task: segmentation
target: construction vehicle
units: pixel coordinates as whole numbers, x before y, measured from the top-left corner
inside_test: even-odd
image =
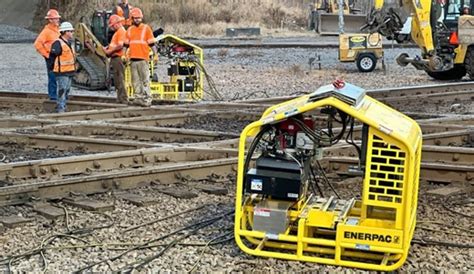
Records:
[[[234,233],[236,242],[240,249],[252,255],[368,269],[379,271],[390,271],[399,268],[406,260],[415,228],[422,141],[421,129],[414,120],[368,96],[363,89],[341,81],[336,81],[331,85],[323,86],[314,92],[266,109],[261,118],[245,127],[240,136],[239,147]],[[329,180],[325,170],[362,177],[362,190],[359,196],[341,197]],[[333,163],[325,151],[331,147],[346,151],[353,148],[359,159],[345,158]],[[323,182],[329,186],[323,191]],[[344,168],[344,163],[349,163],[349,168]],[[328,195],[331,188],[335,195]],[[354,141],[355,135],[361,141]],[[335,123],[341,124],[336,129]]]
[[[356,62],[357,67],[360,72],[370,72],[374,70],[377,64],[377,60],[381,59],[383,58],[382,37],[379,33],[365,33],[345,34],[339,34],[339,62]]]
[[[309,28],[315,30],[322,35],[339,35],[339,0],[317,0],[315,4],[311,6],[311,12],[309,22]],[[359,32],[361,27],[365,25],[366,20],[366,16],[362,14],[356,14],[361,11],[356,9],[355,10],[353,1],[347,0],[343,0],[343,10],[345,26],[344,28],[346,32],[354,33]]]
[[[84,22],[76,25],[75,44],[77,55],[78,70],[74,77],[72,82],[73,86],[83,89],[92,90],[99,90],[110,89],[112,82],[108,57],[102,47],[108,45],[110,39],[110,35],[108,25],[108,19],[111,15],[111,11],[101,11],[95,11],[92,17],[90,28]]]
[[[471,80],[474,79],[474,19],[471,1],[460,0],[440,1],[423,0],[411,1],[402,1],[402,9],[390,8],[384,8],[384,0],[375,0],[374,9],[368,14],[365,28],[372,32],[377,32],[388,38],[395,39],[403,25],[402,11],[412,16],[411,27],[411,37],[414,42],[421,50],[421,56],[410,57],[407,53],[400,54],[396,60],[399,65],[404,66],[410,64],[419,70],[423,70],[434,79],[445,80],[457,80],[463,78],[467,73]]]

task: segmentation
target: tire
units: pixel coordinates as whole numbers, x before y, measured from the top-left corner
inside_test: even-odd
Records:
[[[474,47],[470,46],[467,50],[465,59],[464,61],[464,65],[466,72],[471,80],[474,80]]]
[[[358,56],[356,61],[357,67],[360,72],[370,72],[374,70],[376,66],[377,62],[377,60],[375,56],[373,54],[369,53],[363,53]]]
[[[466,68],[462,65],[455,65],[452,69],[445,71],[438,72],[426,71],[428,75],[437,80],[459,80],[465,76],[466,74]],[[467,61],[467,56],[466,59]]]

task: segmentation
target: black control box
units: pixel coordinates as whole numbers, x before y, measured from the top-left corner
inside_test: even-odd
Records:
[[[247,193],[251,193],[268,195],[275,199],[288,200],[298,200],[305,190],[307,178],[306,171],[310,164],[304,164],[302,169],[297,162],[271,157],[267,157],[263,156],[257,159],[256,168],[253,168],[248,171],[245,177],[245,189]]]

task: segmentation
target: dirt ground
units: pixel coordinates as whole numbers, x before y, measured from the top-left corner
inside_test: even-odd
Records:
[[[411,67],[402,68],[395,64],[395,56],[402,52],[407,52],[411,55],[417,54],[418,50],[413,48],[403,49],[398,48],[385,50],[385,58],[386,70],[383,70],[380,61],[374,73],[359,73],[354,63],[341,63],[337,61],[337,50],[332,48],[313,49],[303,48],[269,49],[253,48],[205,49],[205,65],[209,74],[215,82],[219,91],[227,99],[240,99],[306,93],[314,90],[337,79],[343,79],[353,84],[369,89],[388,87],[439,83],[427,76],[423,71],[419,71]],[[35,50],[32,44],[0,44],[0,84],[0,90],[35,92],[46,93],[47,83],[45,64],[43,59]],[[73,94],[85,94],[90,95],[97,94],[115,96],[107,91],[92,92],[81,90],[73,89]],[[308,61],[319,56],[321,68],[316,64],[311,70]],[[165,69],[166,64],[162,64],[159,69]]]

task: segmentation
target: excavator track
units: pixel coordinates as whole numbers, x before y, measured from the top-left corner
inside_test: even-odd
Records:
[[[107,89],[107,81],[106,70],[102,69],[105,65],[98,66],[90,56],[77,56],[77,62],[79,63],[80,67],[77,74],[73,77],[73,86],[78,88],[90,90],[103,90]]]

